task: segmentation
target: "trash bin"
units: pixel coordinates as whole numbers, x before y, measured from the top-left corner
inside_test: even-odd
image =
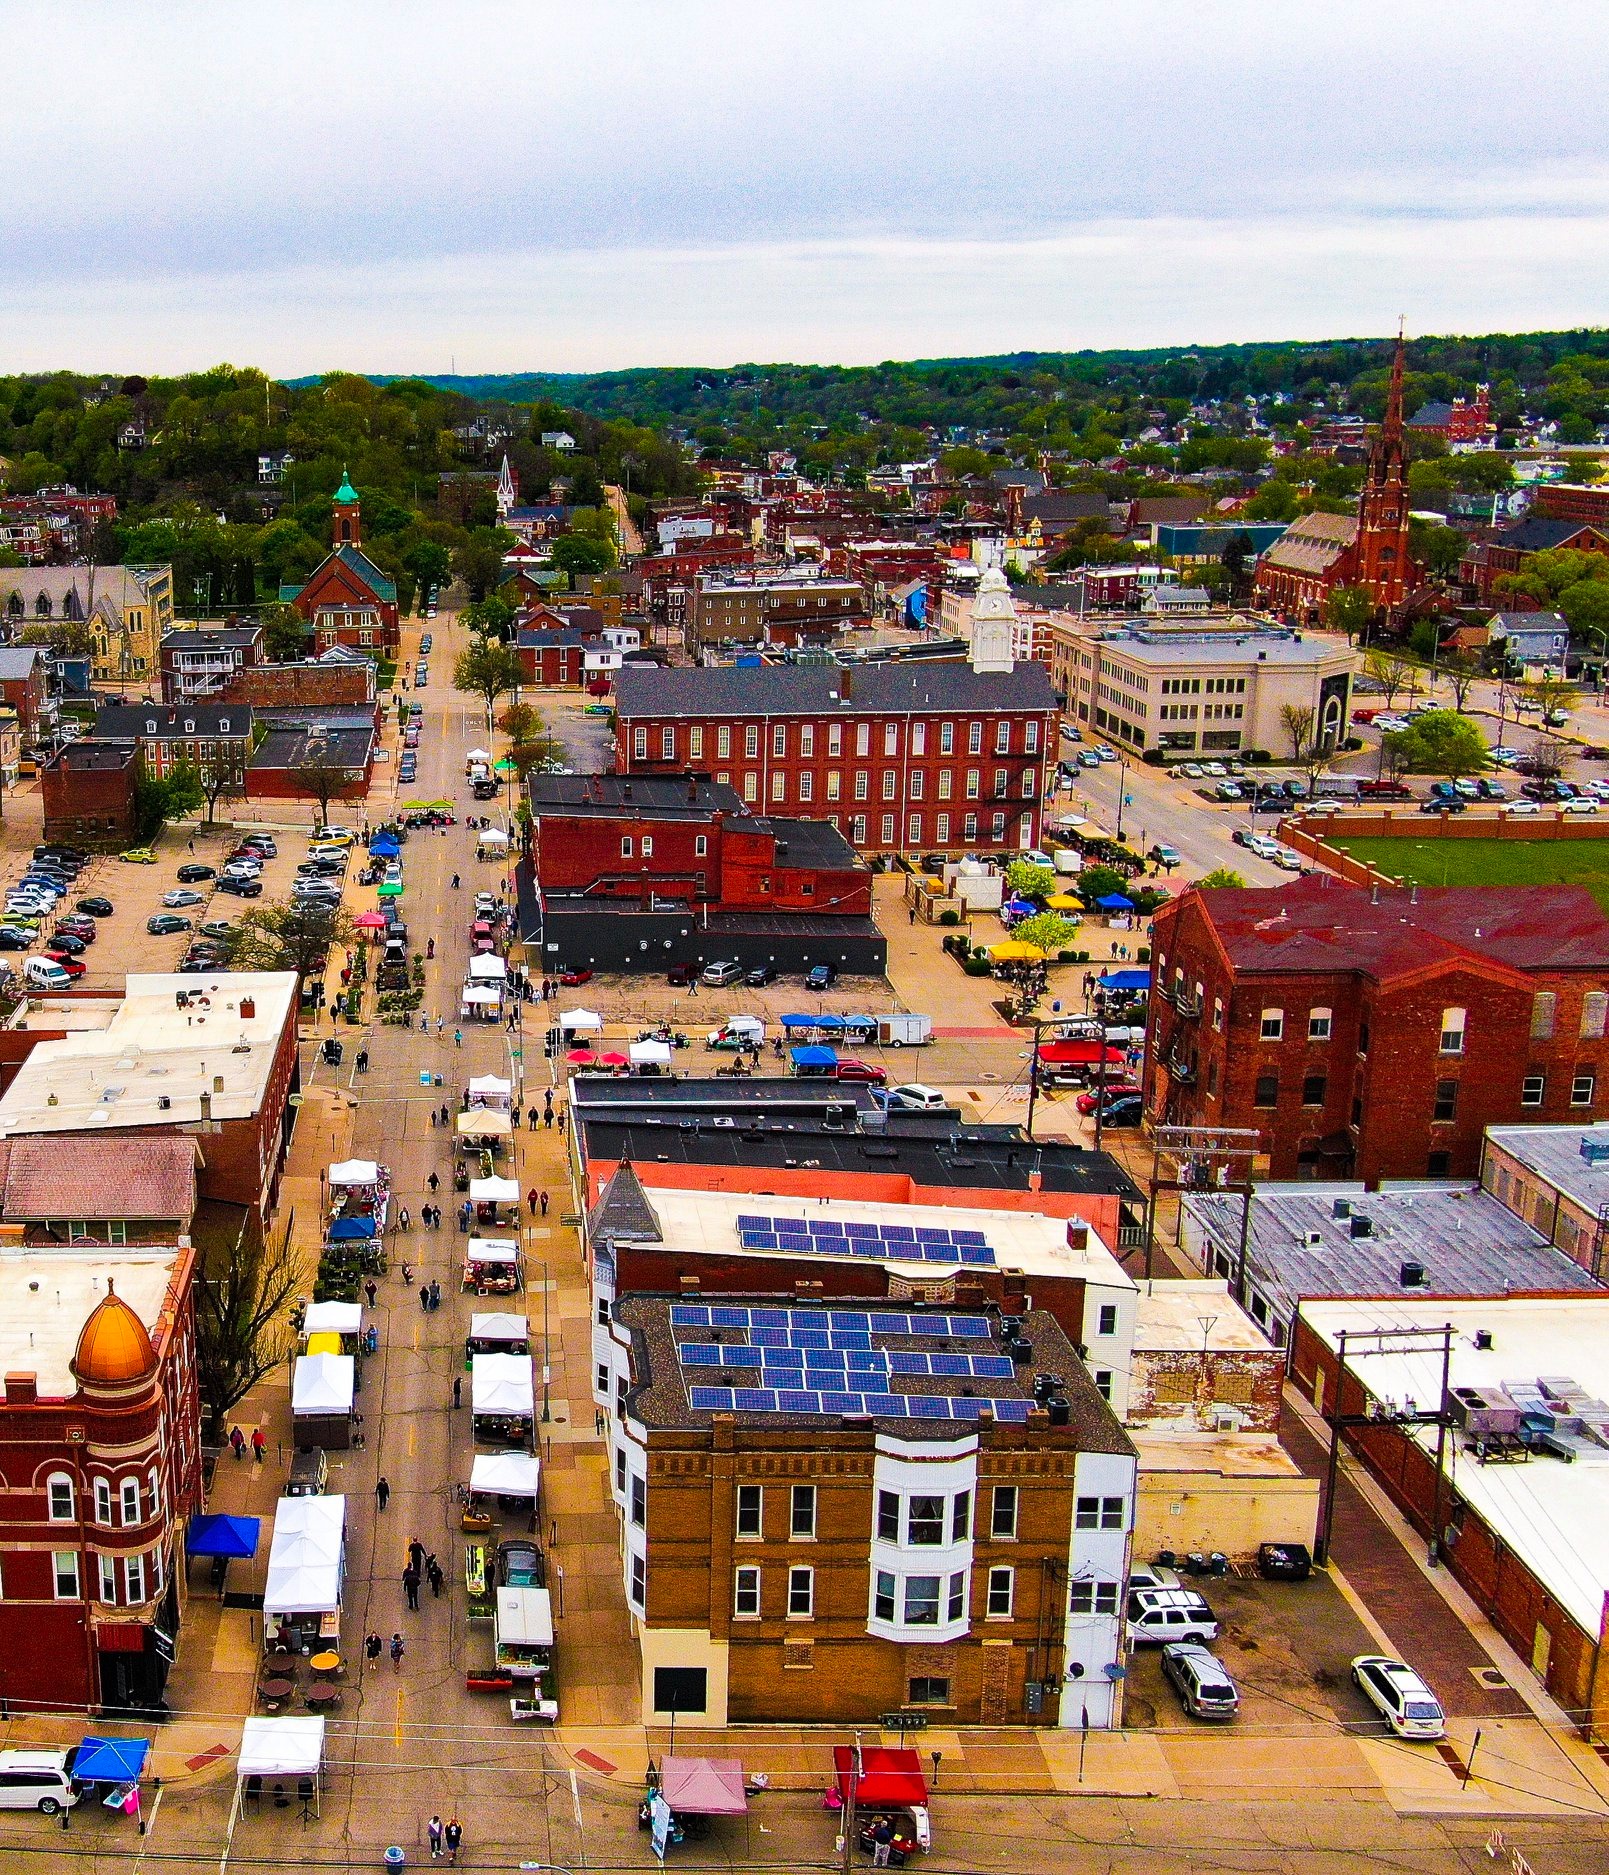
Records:
[[[402,1870],[405,1866],[405,1853],[402,1847],[395,1845],[387,1847],[384,1853],[384,1865],[387,1870]]]

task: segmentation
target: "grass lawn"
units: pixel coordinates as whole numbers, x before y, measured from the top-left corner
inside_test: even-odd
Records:
[[[1386,873],[1418,884],[1464,886],[1486,885],[1579,884],[1588,888],[1603,907],[1609,911],[1609,838],[1572,840],[1362,838],[1336,837],[1332,844]]]

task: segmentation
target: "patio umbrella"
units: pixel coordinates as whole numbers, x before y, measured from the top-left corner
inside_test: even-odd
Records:
[[[1082,901],[1074,895],[1067,893],[1059,893],[1046,898],[1046,909],[1063,912],[1078,912],[1083,909]]]
[[[629,1066],[628,1057],[615,1051],[603,1054],[600,1058],[600,1065],[614,1067]]]
[[[354,920],[354,925],[361,929],[384,929],[389,922],[384,915],[376,911],[370,911],[359,914]]]
[[[594,1063],[597,1058],[593,1050],[582,1048],[577,1048],[569,1052],[566,1057],[567,1062],[572,1065],[584,1065]]]
[[[992,962],[1042,962],[1047,954],[1037,946],[1018,940],[1011,940],[989,947],[988,954]]]
[[[516,772],[514,763],[505,757],[497,761],[494,765],[495,772],[505,775],[511,774]]]

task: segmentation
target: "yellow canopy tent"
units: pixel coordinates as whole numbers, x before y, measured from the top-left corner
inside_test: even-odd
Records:
[[[1044,962],[1047,954],[1037,946],[1018,940],[1007,940],[987,948],[991,962]]]

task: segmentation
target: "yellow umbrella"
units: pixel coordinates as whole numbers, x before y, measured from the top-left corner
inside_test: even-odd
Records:
[[[1046,960],[1046,953],[1037,946],[1018,940],[1008,940],[988,948],[988,954],[992,962],[1041,962]]]
[[[1081,912],[1083,908],[1082,901],[1074,895],[1066,893],[1058,893],[1047,898],[1045,902],[1047,909],[1062,912]]]

